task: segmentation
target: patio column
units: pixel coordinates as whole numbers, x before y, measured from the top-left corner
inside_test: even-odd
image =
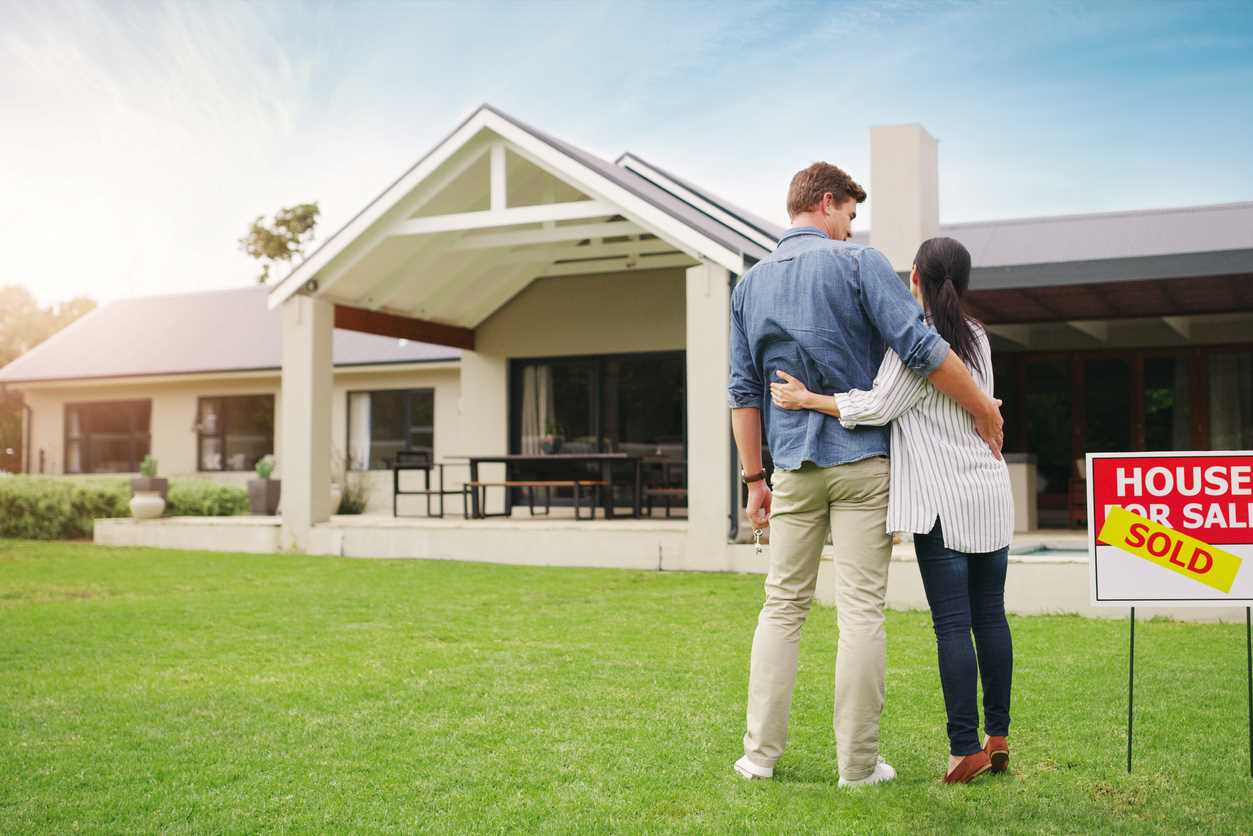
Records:
[[[282,480],[281,512],[282,516],[282,544],[286,549],[308,550],[312,525],[328,520],[330,515],[331,413],[333,372],[332,349],[334,305],[327,300],[298,293],[282,304],[281,450],[278,461]]]
[[[707,263],[686,270],[686,379],[689,507],[689,521],[684,563],[690,568],[727,568],[731,478],[731,429],[726,390],[729,367],[729,336],[730,274],[725,268]]]

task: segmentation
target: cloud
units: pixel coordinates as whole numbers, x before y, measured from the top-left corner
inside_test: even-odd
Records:
[[[257,269],[235,246],[251,218],[303,200],[321,201],[324,238],[451,129],[474,105],[487,100],[544,130],[608,157],[629,149],[767,217],[782,221],[783,190],[792,172],[817,158],[831,159],[868,180],[868,131],[871,124],[921,120],[941,141],[942,216],[954,220],[1241,199],[1253,196],[1252,104],[1243,92],[1253,83],[1249,13],[1238,4],[1196,16],[1187,4],[1060,6],[972,2],[712,3],[309,3],[34,3],[0,2],[0,242],[6,257],[0,283],[24,282],[46,303],[84,292],[97,298],[247,284]],[[1163,168],[1177,185],[1162,196]]]

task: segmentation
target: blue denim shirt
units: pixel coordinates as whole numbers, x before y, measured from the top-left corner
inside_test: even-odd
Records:
[[[731,360],[729,403],[732,408],[751,407],[760,408],[775,469],[797,470],[806,460],[824,468],[889,453],[889,427],[843,428],[837,419],[815,411],[779,409],[771,403],[768,386],[780,368],[802,381],[810,390],[826,394],[870,389],[887,347],[893,348],[909,368],[925,376],[940,367],[950,346],[925,322],[922,310],[881,253],[870,247],[832,240],[814,226],[789,229],[772,255],[748,270],[733,291],[731,305]]]

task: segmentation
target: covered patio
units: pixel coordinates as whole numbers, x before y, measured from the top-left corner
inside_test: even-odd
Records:
[[[732,568],[728,545],[739,518],[729,421],[725,403],[729,292],[736,277],[773,248],[779,229],[629,154],[611,163],[566,144],[483,105],[273,288],[268,305],[282,310],[283,346],[280,460],[284,475],[280,547],[342,554],[326,539],[364,537],[354,524],[331,518],[331,333],[336,327],[462,349],[457,427],[438,447],[459,457],[557,453],[565,434],[564,452],[682,461],[688,519],[577,522],[558,513],[543,523],[522,519],[425,521],[423,528],[371,518],[372,536],[406,538],[405,555],[424,551],[412,537],[481,539],[479,532],[497,532],[499,559],[528,546],[499,533],[504,530],[589,532],[571,548],[596,548],[623,534],[650,541],[644,552],[655,567],[667,547],[693,568]],[[504,468],[486,464],[479,481],[504,482]],[[499,491],[486,499],[501,511]],[[638,565],[636,555],[619,565]]]

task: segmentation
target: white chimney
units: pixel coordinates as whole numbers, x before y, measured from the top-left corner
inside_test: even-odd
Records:
[[[871,127],[871,173],[869,194],[874,203],[871,224],[871,245],[883,252],[897,272],[908,272],[920,242],[938,234],[938,167],[937,142],[921,124],[899,125]]]

